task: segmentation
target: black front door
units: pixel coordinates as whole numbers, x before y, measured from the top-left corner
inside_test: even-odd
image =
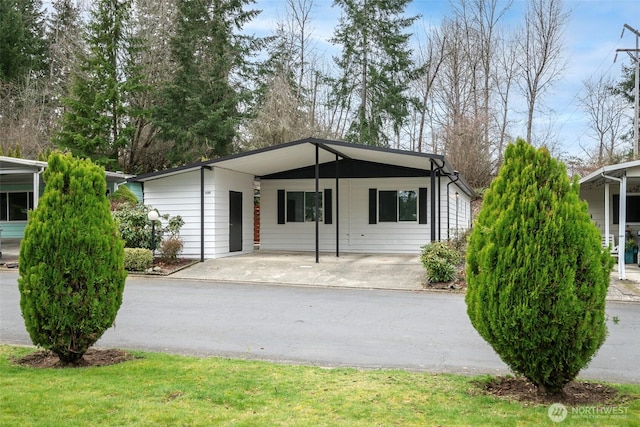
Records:
[[[242,251],[243,246],[242,237],[242,215],[243,211],[242,202],[242,192],[230,191],[229,194],[229,252]]]

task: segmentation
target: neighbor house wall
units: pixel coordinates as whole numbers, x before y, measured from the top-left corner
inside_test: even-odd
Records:
[[[604,192],[603,187],[598,187],[594,188],[581,188],[580,194],[581,198],[587,202],[588,206],[588,210],[592,221],[599,229],[602,235],[605,231],[605,209]],[[618,224],[613,224],[613,204],[612,197],[614,193],[619,194],[619,185],[610,185],[610,195],[608,200],[610,216],[609,233],[614,235],[617,244],[618,239],[619,229]]]
[[[2,227],[1,238],[23,238],[25,229],[27,224],[27,220],[14,220],[12,221],[0,221],[0,229]],[[0,193],[10,193],[14,192],[16,193],[33,192],[33,183],[21,184],[5,185],[7,184],[0,185]],[[40,182],[39,195],[41,196],[44,190],[44,184],[41,179]],[[32,205],[31,209],[33,209]]]
[[[442,214],[439,240],[446,240],[455,239],[461,236],[467,230],[471,227],[471,197],[459,188],[454,181],[449,186],[447,195],[447,183],[450,182],[448,178],[442,180],[440,185],[441,197],[440,196]]]

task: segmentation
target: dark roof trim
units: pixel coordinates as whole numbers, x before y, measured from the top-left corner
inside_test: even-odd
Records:
[[[415,159],[425,159],[434,165],[440,174],[450,177],[455,169],[448,163],[443,155],[408,151],[384,147],[371,146],[340,141],[312,138],[306,138],[300,140],[288,142],[281,144],[235,154],[205,161],[145,174],[142,174],[130,179],[131,182],[140,182],[181,173],[199,170],[204,167],[211,167],[219,164],[224,167],[234,160],[252,157],[267,153],[307,144],[312,144],[344,159],[372,160],[377,156],[367,156],[366,153],[377,153],[404,156]],[[304,166],[293,162],[288,165],[283,164],[280,170],[273,169],[273,174],[298,168]],[[464,180],[459,179],[459,186],[472,197],[475,197],[475,193]],[[356,152],[361,152],[363,156],[359,159],[355,156]],[[255,172],[255,176],[272,175]],[[429,170],[426,164],[424,170]]]
[[[342,141],[313,138],[307,138],[299,140],[288,142],[276,145],[230,155],[214,159],[198,162],[154,172],[139,175],[129,180],[133,182],[140,181],[167,175],[194,170],[204,166],[213,166],[217,163],[224,161],[250,156],[290,147],[309,143],[318,145],[325,150],[346,159],[350,157],[329,146],[331,145],[351,148],[356,147],[359,149],[421,157],[428,159],[439,160],[445,165],[446,161],[443,155],[414,152],[382,147],[363,145],[365,144],[356,144]]]

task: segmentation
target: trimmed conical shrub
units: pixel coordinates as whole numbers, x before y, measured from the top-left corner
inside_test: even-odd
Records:
[[[91,162],[56,153],[51,156],[43,176],[46,186],[37,208],[30,215],[21,244],[19,260],[19,277],[20,304],[26,327],[34,344],[53,351],[65,363],[75,362],[112,326],[122,301],[125,279],[123,243],[110,212],[110,205],[106,195],[105,171]]]
[[[600,232],[591,221],[586,202],[579,199],[578,179],[570,180],[563,164],[552,158],[546,149],[536,149],[520,139],[507,148],[503,165],[487,192],[469,241],[467,256],[467,312],[473,326],[513,371],[526,377],[544,393],[558,393],[587,365],[606,337],[605,301],[613,260],[601,246]]]

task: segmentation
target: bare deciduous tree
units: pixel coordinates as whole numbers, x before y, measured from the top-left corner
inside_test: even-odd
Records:
[[[476,188],[480,188],[488,186],[491,180],[493,167],[491,159],[490,146],[484,139],[482,123],[486,122],[483,117],[459,117],[452,125],[443,127],[443,138],[446,142],[444,153],[449,161],[462,173],[470,185]]]
[[[143,72],[144,79],[141,83],[147,89],[133,93],[131,101],[139,110],[148,111],[155,107],[160,100],[156,89],[167,84],[174,71],[175,65],[171,60],[171,54],[169,41],[173,34],[175,17],[177,8],[174,0],[164,0],[159,2],[154,0],[135,0],[134,5],[134,12],[133,26],[130,30],[141,45],[134,53],[134,59]],[[157,170],[168,166],[165,155],[170,147],[170,143],[162,140],[158,137],[159,130],[152,122],[148,115],[140,115],[135,118],[133,131],[130,144],[122,155],[125,170],[139,173]]]
[[[446,55],[447,39],[445,35],[439,33],[438,29],[433,29],[431,34],[426,33],[426,47],[419,43],[418,50],[418,58],[417,62],[419,71],[418,77],[413,86],[417,88],[416,91],[419,95],[419,99],[420,103],[417,109],[418,131],[416,144],[412,144],[418,152],[422,152],[425,135],[427,120],[432,114],[429,108],[429,103],[432,98],[432,90],[434,86],[434,82]]]
[[[520,73],[519,85],[527,104],[527,142],[532,143],[534,114],[545,92],[559,79],[566,64],[562,57],[563,45],[563,32],[569,18],[569,13],[564,11],[562,0],[529,0],[524,25],[524,33],[519,44],[521,56],[518,61],[519,75]]]
[[[580,98],[580,102],[589,119],[588,126],[597,144],[595,153],[592,160],[599,166],[611,164],[621,150],[618,145],[627,127],[628,118],[625,113],[627,109],[626,101],[616,94],[613,89],[616,83],[612,78],[602,75],[596,79],[591,79],[583,81],[584,93]]]

